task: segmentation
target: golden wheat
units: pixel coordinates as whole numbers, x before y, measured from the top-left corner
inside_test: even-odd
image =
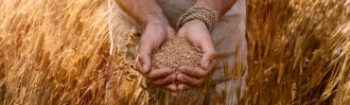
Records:
[[[1,11],[0,18],[0,105],[23,104],[104,104],[147,104],[147,93],[141,88],[146,88],[141,78],[136,72],[125,69],[127,65],[122,61],[127,58],[117,54],[109,55],[108,51],[109,47],[107,1],[97,0],[0,0],[0,7]],[[264,105],[277,104],[334,104],[339,105],[350,104],[350,84],[349,79],[350,57],[350,5],[348,0],[320,0],[316,1],[294,0],[287,1],[275,0],[247,0],[247,33],[249,52],[249,68],[247,88],[241,103],[260,104]],[[182,96],[177,101],[191,101]],[[136,46],[130,43],[131,46]]]

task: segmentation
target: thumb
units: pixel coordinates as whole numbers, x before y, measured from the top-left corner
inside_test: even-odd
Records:
[[[139,51],[137,52],[139,52],[138,55],[138,60],[141,65],[141,72],[144,72],[142,73],[146,74],[150,71],[151,65],[151,59],[152,49],[152,45],[150,44],[142,44],[140,43]]]
[[[203,69],[205,70],[208,69],[211,64],[214,63],[214,62],[216,58],[216,54],[215,49],[211,41],[209,42],[208,42],[201,44],[201,50],[203,51],[203,55],[201,63],[202,70]]]

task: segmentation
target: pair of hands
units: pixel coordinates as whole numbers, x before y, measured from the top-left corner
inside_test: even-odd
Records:
[[[158,69],[151,70],[151,55],[153,51],[157,50],[160,46],[165,40],[174,36],[175,32],[173,28],[167,23],[159,22],[150,22],[146,27],[143,34],[142,34],[138,49],[138,59],[136,62],[137,71],[141,73],[145,77],[150,80],[151,83],[155,85],[171,91],[172,96],[177,96],[178,92],[191,89],[194,87],[200,86],[203,82],[205,77],[212,69],[215,65],[215,50],[212,42],[210,33],[207,27],[203,21],[199,20],[193,20],[184,24],[178,32],[178,35],[186,39],[199,51],[203,53],[203,57],[201,63],[201,67],[196,67],[185,65],[179,67],[179,74],[174,73],[170,67],[166,67]],[[178,83],[174,83],[174,81],[178,81]]]

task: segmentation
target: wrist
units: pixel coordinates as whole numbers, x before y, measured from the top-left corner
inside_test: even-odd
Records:
[[[156,20],[151,20],[146,23],[142,26],[144,30],[145,29],[148,27],[153,26],[160,26],[164,28],[165,27],[170,27],[170,26],[167,20],[160,20],[154,19]]]
[[[158,32],[165,32],[164,36],[165,35],[168,37],[170,37],[174,35],[175,35],[175,31],[174,30],[170,25],[168,22],[169,21],[155,20],[154,20],[149,22],[148,21],[147,25],[144,26],[143,30],[146,31],[148,29],[155,29],[153,28],[157,29]]]
[[[157,15],[159,16],[146,16],[143,18],[139,20],[141,20],[140,23],[141,27],[144,29],[149,25],[160,24],[165,25],[169,24],[168,21],[165,16],[161,15]]]
[[[181,36],[186,37],[184,38],[189,37],[186,35],[191,35],[187,33],[190,31],[198,31],[202,33],[210,33],[210,32],[204,21],[199,19],[194,19],[196,20],[192,20],[187,22],[178,30],[178,34]]]
[[[178,30],[186,23],[193,20],[201,20],[207,27],[210,32],[213,31],[215,25],[218,21],[218,13],[216,11],[209,8],[204,7],[194,6],[187,10],[179,19],[177,23],[176,30]]]
[[[204,21],[199,19],[195,19],[190,21],[189,21],[184,24],[183,27],[188,27],[189,25],[198,24],[196,25],[201,25],[206,27],[206,25]],[[208,30],[209,30],[209,29],[208,28]]]

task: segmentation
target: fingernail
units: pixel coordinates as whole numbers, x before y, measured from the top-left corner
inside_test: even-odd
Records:
[[[210,63],[211,62],[207,61],[204,63],[205,69],[208,69]]]

